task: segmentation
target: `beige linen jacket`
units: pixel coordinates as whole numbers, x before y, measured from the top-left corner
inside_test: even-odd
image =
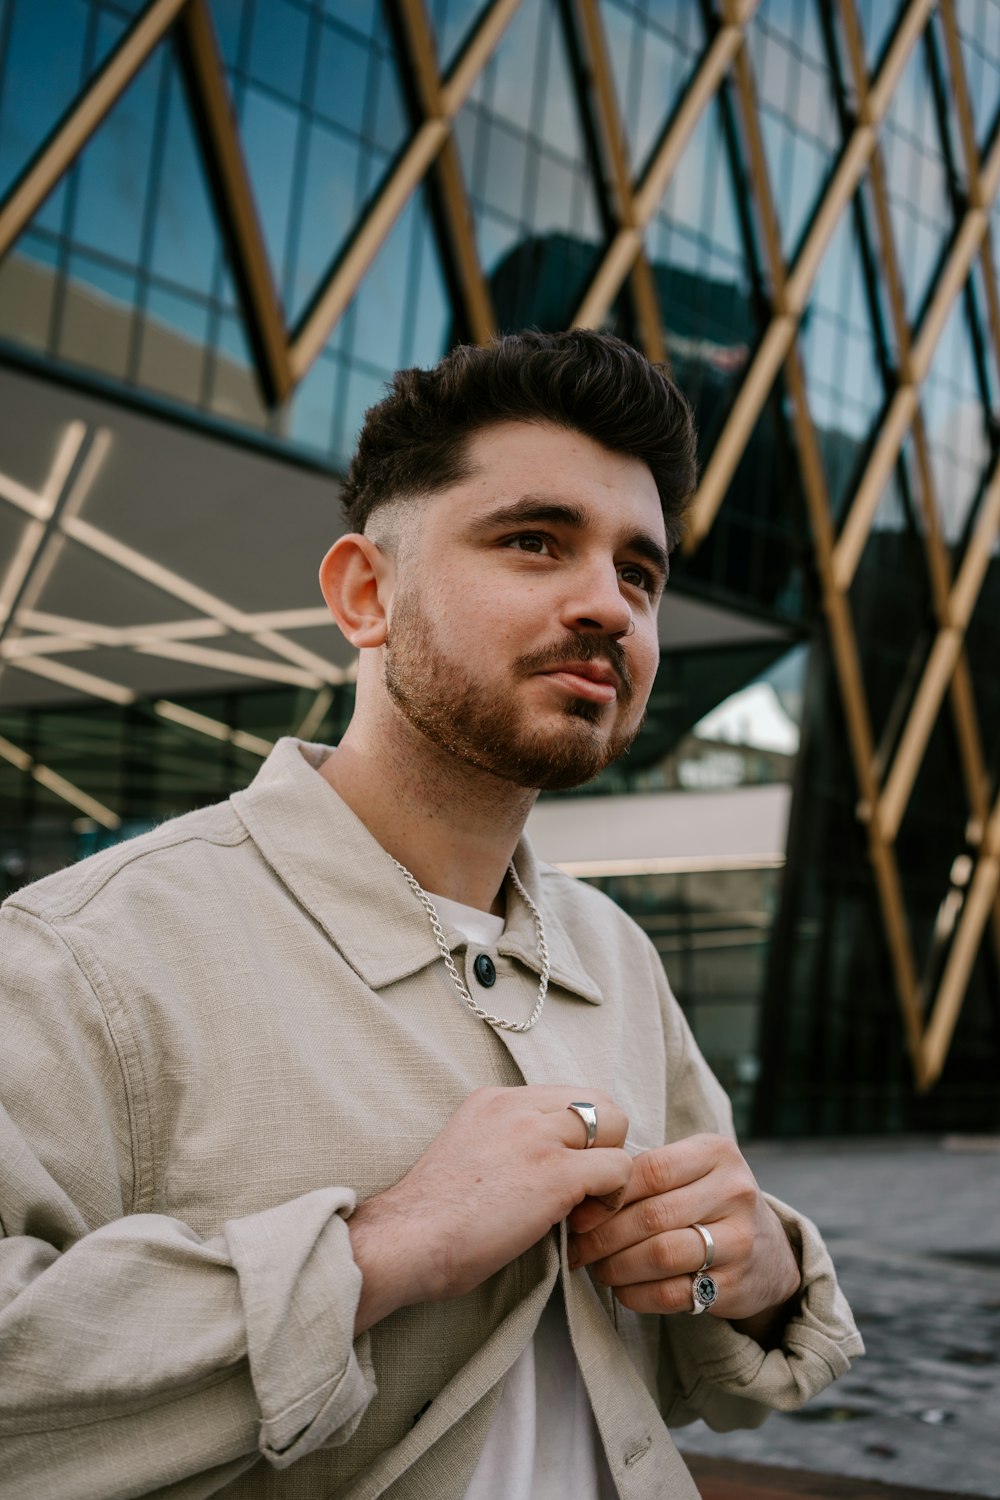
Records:
[[[862,1346],[816,1228],[778,1206],[802,1258],[807,1291],[779,1349],[767,1353],[718,1317],[632,1315],[565,1261],[565,1230],[553,1234],[471,1294],[451,1302],[405,1308],[352,1340],[359,1285],[346,1222],[356,1202],[398,1181],[469,1091],[479,1086],[551,1082],[608,1089],[629,1113],[632,1137],[644,1145],[731,1126],[727,1100],[698,1053],[650,943],[602,894],[536,862],[526,841],[515,856],[521,878],[544,914],[551,957],[551,991],[541,1023],[527,1035],[494,1033],[459,1002],[423,911],[384,851],[314,770],[329,751],[282,740],[248,789],[48,878],[10,898],[0,914],[0,1489],[3,1500],[111,1500],[138,1495],[326,1500],[459,1500],[476,1463],[508,1369],[528,1342],[558,1277],[562,1279],[571,1335],[616,1482],[623,1500],[697,1496],[666,1427],[701,1417],[717,1428],[758,1424],[770,1408],[795,1408],[844,1371]],[[536,997],[538,960],[530,911],[510,892],[507,929],[492,953],[499,977],[489,999],[499,1014],[528,1017]],[[451,934],[471,989],[474,956]]]

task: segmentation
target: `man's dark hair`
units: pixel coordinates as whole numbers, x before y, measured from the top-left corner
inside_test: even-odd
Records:
[[[648,466],[658,489],[670,548],[678,542],[696,477],[695,437],[691,408],[663,368],[615,336],[581,329],[557,333],[530,331],[501,336],[484,346],[459,345],[430,370],[414,368],[396,372],[387,397],[368,410],[342,495],[350,529],[362,532],[374,509],[403,495],[422,496],[447,488],[469,476],[468,441],[477,432],[506,420],[543,422],[580,432],[612,451],[641,460]]]

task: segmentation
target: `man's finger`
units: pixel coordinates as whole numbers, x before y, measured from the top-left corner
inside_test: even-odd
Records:
[[[574,1194],[574,1205],[587,1197],[613,1199],[624,1194],[627,1189],[632,1170],[632,1160],[621,1148],[597,1148],[567,1155],[567,1161],[576,1190]]]
[[[688,1137],[680,1141],[648,1151],[634,1158],[634,1169],[626,1202],[672,1192],[696,1183],[721,1166],[742,1160],[737,1145],[725,1136],[702,1134]]]
[[[628,1132],[628,1117],[614,1102],[604,1096],[591,1101],[586,1092],[578,1093],[562,1109],[553,1111],[553,1121],[557,1126],[560,1138],[566,1146],[588,1150],[587,1104],[593,1108],[596,1126],[593,1147],[623,1147]],[[579,1105],[580,1109],[572,1108],[573,1103]]]
[[[623,1206],[628,1189],[626,1185],[619,1193],[599,1198],[588,1197],[573,1210],[568,1220],[569,1227],[575,1234],[583,1234],[604,1224]]]
[[[662,1315],[693,1312],[692,1278],[686,1274],[678,1277],[615,1288],[614,1295],[621,1305],[635,1312]],[[726,1316],[723,1310],[713,1307],[708,1310],[718,1316]],[[720,1301],[724,1300],[720,1291]]]
[[[605,1286],[618,1287],[696,1273],[704,1265],[705,1247],[700,1235],[691,1228],[684,1228],[637,1241],[593,1263],[593,1273],[596,1280]],[[734,1240],[726,1223],[712,1226],[715,1248],[713,1272],[729,1263]],[[571,1242],[570,1259],[572,1265],[587,1264],[580,1240]]]

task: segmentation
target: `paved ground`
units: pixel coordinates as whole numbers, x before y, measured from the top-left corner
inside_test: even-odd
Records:
[[[687,1461],[696,1481],[702,1500],[954,1500],[955,1490],[933,1491],[920,1487],[890,1485],[885,1482],[817,1473],[771,1465],[748,1464],[698,1455],[688,1454]]]
[[[959,1496],[1000,1497],[1000,1139],[974,1140],[769,1144],[746,1148],[761,1185],[811,1216],[823,1231],[869,1350],[849,1374],[797,1415],[775,1415],[757,1431],[714,1435],[700,1422],[675,1434],[682,1450],[715,1458],[802,1469],[901,1486]]]

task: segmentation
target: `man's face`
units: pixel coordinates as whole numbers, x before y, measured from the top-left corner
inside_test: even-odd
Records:
[[[457,759],[522,787],[554,789],[580,785],[629,747],[638,732],[659,659],[656,613],[666,574],[666,538],[658,494],[650,470],[640,461],[610,452],[582,434],[546,425],[509,422],[479,432],[470,442],[471,477],[411,508],[415,534],[400,556],[385,648],[385,683],[391,698],[410,724]]]

